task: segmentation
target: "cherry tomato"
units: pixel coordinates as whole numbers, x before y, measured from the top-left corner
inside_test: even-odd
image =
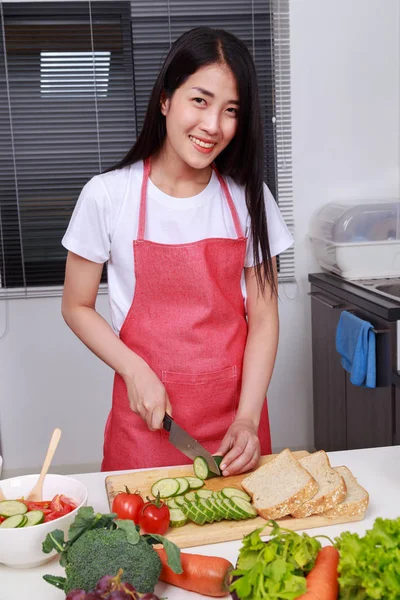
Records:
[[[49,513],[45,515],[44,522],[47,522],[52,521],[61,517],[72,511],[66,508],[59,511],[54,511]]]
[[[153,533],[162,535],[168,530],[170,519],[170,514],[168,506],[158,499],[145,503],[140,513],[139,520],[139,525],[144,533]]]
[[[63,508],[69,508],[71,512],[73,510],[77,507],[77,505],[73,500],[66,496],[62,494],[61,494],[59,498],[61,504]]]
[[[127,487],[125,492],[121,492],[114,498],[112,506],[112,512],[116,513],[119,519],[131,519],[138,525],[140,512],[144,504],[144,500],[138,492],[131,493]]]
[[[62,503],[61,505],[60,495],[57,494],[52,500],[51,502],[51,506],[50,507],[52,511],[57,512],[61,511],[63,508]]]

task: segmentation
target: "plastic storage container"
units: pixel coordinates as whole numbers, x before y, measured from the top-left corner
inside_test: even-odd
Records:
[[[322,268],[348,279],[400,277],[400,200],[379,202],[369,202],[353,204],[328,203],[312,219],[310,230],[310,236],[317,259]]]

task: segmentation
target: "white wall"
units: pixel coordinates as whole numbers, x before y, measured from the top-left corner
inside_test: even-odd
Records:
[[[396,0],[291,0],[291,42],[293,162],[296,242],[296,274],[299,284],[297,301],[287,301],[283,292],[294,294],[293,286],[282,286],[280,312],[282,328],[279,355],[269,396],[273,442],[275,449],[288,445],[298,448],[309,446],[313,441],[310,309],[308,273],[320,271],[307,238],[310,216],[322,205],[333,200],[400,197],[399,182],[400,157],[399,152],[399,85],[400,3]]]
[[[373,197],[387,198],[399,195],[399,1],[393,0],[292,0],[291,13],[293,152],[296,241],[296,272],[299,286],[285,285],[280,288],[281,339],[278,358],[269,396],[269,403],[274,447],[309,448],[313,442],[310,319],[307,274],[319,270],[306,235],[310,217],[318,207],[331,200]],[[60,315],[60,299],[10,300],[8,330],[0,342],[0,441],[5,461],[4,474],[20,470],[24,472],[36,470],[41,463],[52,429],[58,425],[64,432],[54,460],[55,470],[65,469],[71,471],[98,468],[101,457],[103,428],[111,397],[112,373],[79,342],[67,328]],[[108,314],[106,296],[100,296],[98,306],[104,315]],[[0,301],[0,333],[3,329],[6,305]],[[296,295],[296,300],[288,300],[287,295]]]

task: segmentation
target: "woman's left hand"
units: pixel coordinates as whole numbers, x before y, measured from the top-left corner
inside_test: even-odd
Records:
[[[220,466],[223,476],[226,476],[246,472],[257,466],[260,456],[260,444],[255,426],[250,420],[240,419],[236,419],[229,428],[220,446],[219,450],[215,454],[224,457]]]

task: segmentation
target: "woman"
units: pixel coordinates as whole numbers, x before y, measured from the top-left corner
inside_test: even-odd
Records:
[[[263,185],[263,141],[255,67],[246,46],[233,35],[220,29],[198,28],[183,34],[172,46],[154,86],[140,137],[124,159],[109,171],[91,179],[83,189],[63,242],[68,251],[62,310],[65,320],[78,337],[115,371],[112,408],[105,429],[103,470],[141,468],[185,463],[189,461],[170,444],[161,423],[166,412],[212,453],[224,456],[221,467],[225,476],[254,468],[261,454],[271,453],[266,394],[273,369],[278,341],[276,262],[274,257],[293,242],[267,186]],[[112,327],[94,310],[103,265],[107,261]]]

